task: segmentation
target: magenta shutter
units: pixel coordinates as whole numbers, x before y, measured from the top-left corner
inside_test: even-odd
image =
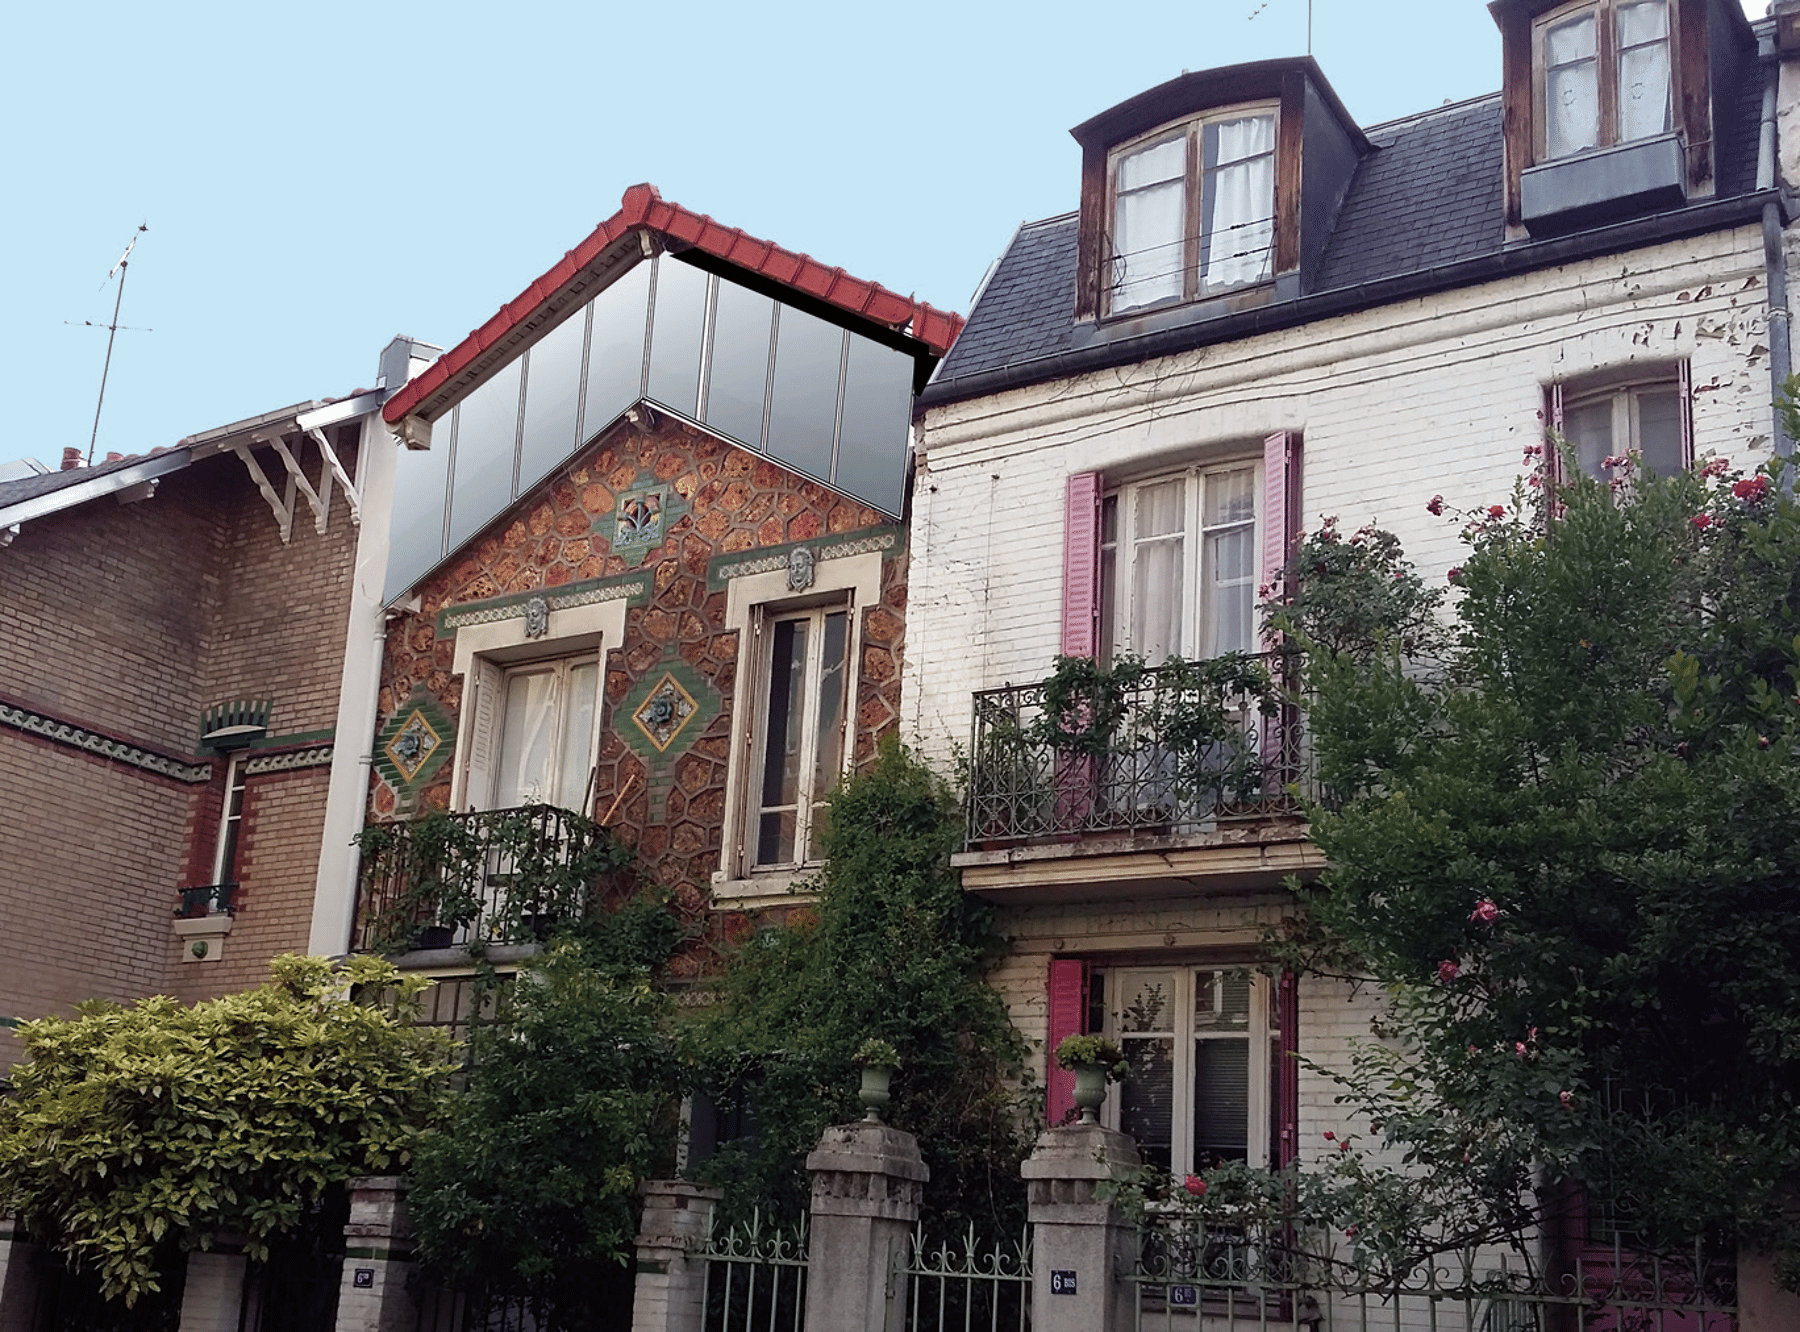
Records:
[[[1061,652],[1067,656],[1093,657],[1098,651],[1100,512],[1103,479],[1099,472],[1086,472],[1070,475],[1066,487]]]
[[[1052,959],[1049,965],[1048,986],[1048,1030],[1046,1046],[1047,1123],[1055,1126],[1072,1117],[1076,1108],[1073,1097],[1074,1073],[1057,1067],[1053,1054],[1060,1042],[1068,1036],[1083,1033],[1086,1019],[1089,968],[1086,962],[1073,959]]]
[[[1276,1166],[1284,1169],[1298,1156],[1298,1034],[1297,975],[1285,970],[1277,981],[1278,1010],[1277,1039],[1277,1067],[1275,1075],[1276,1140],[1275,1144]]]

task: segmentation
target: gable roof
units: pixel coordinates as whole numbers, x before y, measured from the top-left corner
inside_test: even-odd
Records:
[[[1743,78],[1718,109],[1716,194],[1663,212],[1553,238],[1508,245],[1504,236],[1502,106],[1498,92],[1367,128],[1369,147],[1339,205],[1312,289],[1297,298],[1185,323],[1177,315],[1149,333],[1108,336],[1108,329],[1075,318],[1078,214],[1070,213],[1021,226],[992,272],[960,336],[919,399],[923,408],[1264,332],[1408,297],[1749,221],[1769,195],[1754,189],[1763,78]]]
[[[756,277],[771,281],[893,331],[907,333],[940,357],[949,350],[965,322],[959,314],[942,311],[769,242],[662,199],[655,187],[646,183],[625,190],[620,209],[514,299],[395,394],[384,407],[384,417],[391,425],[416,412],[434,417],[459,391],[458,380],[471,379],[505,359],[547,326],[544,314],[566,312],[600,274],[614,267],[638,245],[658,240],[671,249],[697,249]]]

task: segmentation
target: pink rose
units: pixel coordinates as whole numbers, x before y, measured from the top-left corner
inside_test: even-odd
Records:
[[[1334,1141],[1336,1136],[1333,1130],[1325,1130],[1322,1135],[1326,1141]]]
[[[1572,1109],[1573,1097],[1571,1091],[1564,1090],[1559,1093],[1559,1100],[1564,1109]]]
[[[1444,500],[1441,494],[1433,496],[1426,506],[1428,512],[1435,516],[1441,516],[1444,509]]]
[[[1463,571],[1457,566],[1452,566],[1447,572],[1447,580],[1453,583],[1457,581]]]
[[[1203,1196],[1207,1191],[1207,1184],[1205,1180],[1195,1175],[1186,1175],[1184,1182],[1184,1187],[1191,1194],[1195,1196]]]
[[[1754,503],[1764,499],[1768,489],[1768,479],[1764,476],[1759,475],[1753,477],[1741,479],[1733,485],[1733,494],[1736,498]]]
[[[1700,513],[1693,516],[1689,519],[1691,525],[1696,529],[1703,530],[1707,528],[1712,524],[1712,520],[1709,514],[1704,513]]]
[[[1437,974],[1440,981],[1446,983],[1453,981],[1459,975],[1460,969],[1459,964],[1452,960],[1444,960],[1437,965]]]
[[[1358,1234],[1359,1228],[1355,1225],[1349,1225],[1345,1231],[1346,1237],[1353,1238]]]
[[[1502,913],[1495,902],[1488,898],[1483,898],[1478,901],[1470,916],[1471,921],[1490,924],[1497,920]]]
[[[1504,506],[1499,504],[1494,504],[1489,507],[1488,514],[1491,518],[1500,518],[1504,516],[1506,511]]]

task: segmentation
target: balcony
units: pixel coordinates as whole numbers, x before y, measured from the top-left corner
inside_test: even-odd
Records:
[[[601,880],[630,857],[604,827],[576,813],[544,804],[511,809],[453,814],[437,812],[415,821],[374,824],[361,833],[362,863],[353,947],[358,951],[390,954],[425,949],[540,943],[557,925],[585,917]]]
[[[975,693],[965,852],[955,857],[967,887],[1025,900],[1052,900],[1100,879],[1178,884],[1204,872],[1252,884],[1317,869],[1306,837],[1300,796],[1308,779],[1299,711],[1288,683],[1298,675],[1291,653],[1148,665],[1126,659],[1109,667],[1065,657],[1050,680]],[[1087,866],[1050,870],[1051,861],[1088,861]],[[1145,850],[1164,852],[1154,867],[1141,862]]]

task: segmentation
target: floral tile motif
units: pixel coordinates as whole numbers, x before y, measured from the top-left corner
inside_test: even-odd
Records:
[[[664,537],[669,497],[667,486],[657,486],[626,493],[619,497],[615,520],[615,533],[611,544],[614,550],[639,549],[660,544]]]
[[[380,776],[398,793],[412,793],[435,773],[450,756],[455,732],[454,724],[435,699],[419,688],[398,709],[376,737],[375,767]]]
[[[698,710],[695,699],[670,672],[666,673],[632,714],[633,720],[659,753],[666,751]]]

